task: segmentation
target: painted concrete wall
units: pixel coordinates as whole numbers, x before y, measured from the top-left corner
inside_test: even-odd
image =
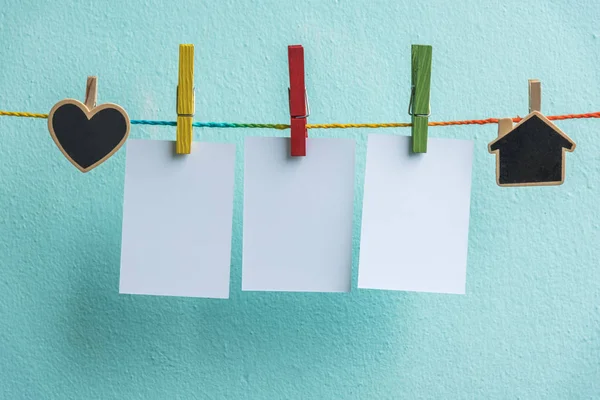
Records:
[[[365,156],[366,130],[323,131],[310,134],[354,137],[359,141],[353,290],[350,294],[241,293],[242,150],[239,146],[233,241],[231,299],[227,301],[118,295],[124,150],[93,172],[83,175],[63,158],[48,135],[45,120],[0,117],[0,399],[600,399],[600,268],[596,251],[600,243],[600,120],[563,121],[558,125],[577,142],[576,152],[568,154],[566,184],[557,188],[500,189],[494,182],[494,157],[487,153],[487,143],[496,136],[496,125],[430,129],[432,137],[473,138],[475,145],[467,291],[465,296],[365,291],[355,290]],[[600,110],[599,7],[588,1],[483,2],[479,0],[413,2],[405,0],[357,1],[126,1],[101,2],[4,0],[0,12],[0,109],[47,112],[58,99],[83,96],[87,75],[99,75],[99,101],[113,101],[125,107],[133,119],[175,119],[178,43],[196,43],[196,119],[206,121],[287,123],[287,44],[304,44],[312,123],[405,121],[410,81],[410,44],[433,44],[432,119],[439,120],[514,116],[527,114],[527,79],[540,78],[543,85],[542,111],[550,115]],[[284,130],[196,130],[196,139],[242,143],[244,135],[287,135]],[[134,127],[131,138],[175,139],[173,127]],[[386,134],[410,134],[408,129],[396,129]]]

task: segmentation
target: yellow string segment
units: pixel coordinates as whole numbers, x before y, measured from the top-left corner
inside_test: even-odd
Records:
[[[48,114],[31,113],[27,112],[20,112],[4,111],[0,110],[0,116],[12,116],[19,117],[40,118],[48,118]]]
[[[307,124],[307,129],[325,129],[366,128],[400,128],[411,127],[412,123],[347,123],[343,124],[337,123],[331,123],[329,124]],[[283,129],[289,129],[290,126],[286,124],[256,124],[242,123],[210,122],[197,122],[191,125],[197,127],[220,128],[260,128]],[[499,119],[495,118],[487,118],[489,119],[471,120],[439,121],[429,121],[428,126],[446,126],[469,125],[475,125],[498,124]],[[600,118],[600,112],[595,112],[580,114],[553,115],[546,117],[550,120],[585,119],[590,118]],[[0,116],[7,116],[37,118],[48,119],[48,114],[8,111],[0,110]],[[170,121],[138,120],[132,120],[131,124],[154,125],[165,125],[174,126],[176,122]],[[516,117],[511,120],[516,123],[522,121],[522,117]]]

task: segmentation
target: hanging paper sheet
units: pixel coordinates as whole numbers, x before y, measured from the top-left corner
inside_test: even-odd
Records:
[[[411,138],[402,136],[369,135],[368,140],[366,172],[364,191],[358,284],[359,288],[448,293],[465,293],[473,145],[472,141],[446,139],[429,139],[427,154],[411,154]]]
[[[355,144],[352,139],[307,138],[307,157],[290,157],[290,140],[286,138],[272,138],[248,137],[245,143],[245,174],[242,290],[269,291],[343,292],[350,290],[352,246],[352,219],[353,215]]]
[[[183,157],[174,155],[174,141],[131,140],[127,142],[120,287],[120,293],[221,298],[228,298],[229,286],[235,156],[235,144],[200,143],[194,142],[192,153]]]

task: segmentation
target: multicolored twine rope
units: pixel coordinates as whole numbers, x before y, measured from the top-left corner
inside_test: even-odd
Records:
[[[412,123],[348,123],[344,124],[336,123],[328,124],[307,124],[307,129],[337,129],[360,128],[400,128],[411,127]],[[194,122],[192,126],[202,128],[252,128],[275,129],[282,130],[291,128],[289,124],[270,124],[248,123],[208,122]],[[428,123],[429,126],[479,125],[492,124],[497,124],[500,119],[494,118],[474,120],[441,121],[437,122],[433,121]],[[582,114],[571,114],[550,116],[546,117],[550,120],[582,119],[591,118],[600,118],[600,112],[593,112]],[[0,110],[0,116],[6,116],[48,119],[48,114],[6,111]],[[176,121],[140,120],[131,120],[130,124],[143,125],[168,126],[177,126]],[[516,117],[511,120],[516,123],[521,121],[522,117]]]

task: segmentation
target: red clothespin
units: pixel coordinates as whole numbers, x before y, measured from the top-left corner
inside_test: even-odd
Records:
[[[290,79],[289,98],[291,122],[291,156],[306,156],[306,145],[307,131],[306,127],[307,119],[310,113],[306,93],[304,67],[304,48],[300,45],[289,45],[288,50],[289,71]]]

